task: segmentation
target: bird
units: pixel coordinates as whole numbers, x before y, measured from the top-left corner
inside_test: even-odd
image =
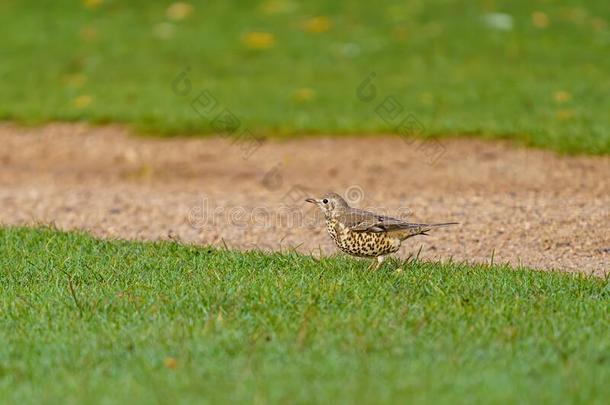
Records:
[[[459,224],[457,222],[437,223],[430,224],[422,223],[410,223],[398,219],[351,207],[339,194],[332,192],[326,194],[320,198],[306,198],[305,201],[316,205],[324,213],[326,224],[326,229],[338,248],[349,255],[374,259],[368,269],[378,270],[387,255],[397,252],[404,240],[420,235],[426,235],[433,229]]]

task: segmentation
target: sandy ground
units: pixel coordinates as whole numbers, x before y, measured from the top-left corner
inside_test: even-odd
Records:
[[[431,236],[411,239],[399,252],[402,257],[421,250],[421,259],[481,262],[507,262],[542,269],[558,269],[603,275],[610,272],[610,157],[561,157],[551,152],[514,147],[506,143],[463,139],[423,142],[391,137],[310,138],[286,141],[229,140],[221,137],[209,139],[160,139],[132,136],[122,127],[93,128],[82,124],[55,124],[36,129],[0,124],[0,224],[13,225],[51,223],[62,229],[81,229],[103,237],[152,240],[169,239],[234,248],[275,250],[296,248],[300,251],[326,255],[338,252],[322,227],[321,217],[302,199],[332,190],[345,195],[353,205],[416,221],[440,222],[457,220],[459,226],[434,232]]]

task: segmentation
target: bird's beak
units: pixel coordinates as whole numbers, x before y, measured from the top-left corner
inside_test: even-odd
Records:
[[[317,200],[313,198],[308,198],[304,200],[307,202],[316,204],[317,202]]]

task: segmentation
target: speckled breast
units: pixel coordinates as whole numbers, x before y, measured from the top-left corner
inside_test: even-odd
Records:
[[[366,257],[375,257],[396,252],[400,247],[400,239],[391,237],[384,233],[362,232],[356,232],[352,231],[344,225],[333,219],[326,219],[327,230],[329,234],[339,248],[346,253],[357,256]]]

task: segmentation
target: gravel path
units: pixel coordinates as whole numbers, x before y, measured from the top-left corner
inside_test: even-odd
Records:
[[[332,254],[337,252],[326,233],[315,210],[302,201],[306,195],[316,196],[330,190],[344,194],[357,206],[416,221],[459,221],[461,226],[436,231],[430,236],[411,239],[400,251],[401,257],[422,249],[420,256],[426,259],[489,262],[493,253],[494,261],[539,268],[606,274],[610,272],[610,157],[562,157],[551,152],[513,147],[506,143],[464,139],[449,139],[438,142],[407,141],[396,137],[320,137],[262,143],[251,138],[232,142],[221,137],[208,139],[159,139],[130,136],[124,128],[113,126],[94,128],[81,124],[56,124],[34,129],[1,124],[0,137],[0,224],[11,225],[54,223],[60,229],[82,229],[103,237],[153,240],[169,239],[241,249],[257,248],[275,250],[292,248],[316,254]]]

